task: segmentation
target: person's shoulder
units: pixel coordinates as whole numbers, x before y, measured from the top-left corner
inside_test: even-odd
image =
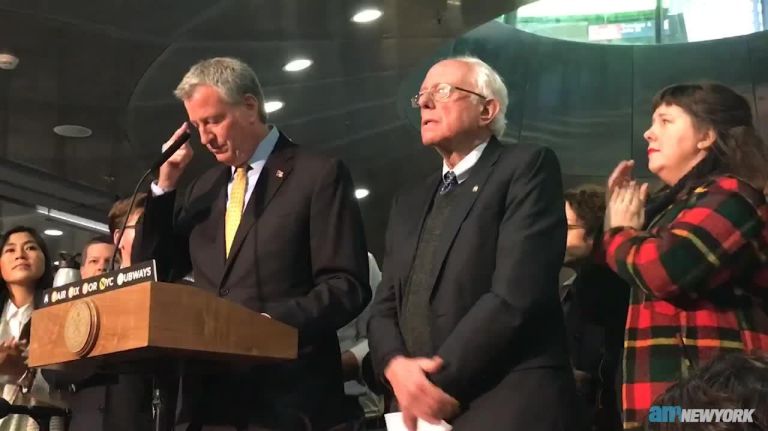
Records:
[[[333,166],[344,166],[344,162],[340,159],[323,153],[317,150],[310,145],[296,143],[289,137],[283,133],[281,133],[277,148],[281,151],[285,151],[290,153],[295,166],[310,171],[324,171],[329,169]]]
[[[523,143],[501,144],[499,141],[500,151],[500,158],[507,160],[516,161],[534,159],[538,159],[547,156],[554,156],[554,152],[549,147],[531,143]]]
[[[532,170],[544,169],[546,171],[559,170],[559,161],[554,151],[546,146],[530,143],[515,143],[513,144],[501,144],[499,150],[499,155],[497,164],[502,167],[502,171],[507,175],[511,176]]]
[[[733,175],[719,175],[710,179],[704,184],[695,189],[695,193],[719,196],[723,199],[729,198],[736,199],[745,199],[756,207],[766,206],[766,198],[762,191],[755,187],[749,181]]]
[[[719,175],[710,179],[703,187],[713,191],[720,191],[730,193],[755,194],[762,194],[758,189],[753,186],[746,180],[734,175],[727,174],[725,175]]]

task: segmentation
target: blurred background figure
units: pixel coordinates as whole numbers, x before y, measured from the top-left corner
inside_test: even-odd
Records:
[[[140,219],[144,213],[147,195],[144,191],[136,194],[136,198],[130,214],[128,214],[131,198],[130,196],[114,203],[108,214],[109,224],[109,229],[115,244],[122,233],[122,237],[120,244],[116,244],[119,250],[120,262],[120,267],[124,268],[132,265],[131,257],[135,234],[135,230]],[[121,231],[122,226],[127,217],[127,223],[125,227],[125,232]]]
[[[111,237],[107,235],[100,235],[94,237],[84,246],[81,257],[81,261],[80,274],[82,279],[92,277],[107,272],[109,263],[115,251],[115,246]]]
[[[67,394],[67,401],[73,412],[69,431],[149,431],[153,425],[151,407],[151,378],[137,374],[112,374],[100,373],[84,375],[74,375],[57,373],[50,378],[55,381],[55,385],[65,390]],[[98,247],[98,264],[92,267],[99,271],[89,275],[83,274],[83,278],[109,271],[107,267],[115,247],[114,243],[109,240],[117,241],[122,224],[128,216],[128,221],[119,248],[119,268],[130,266],[135,227],[143,213],[146,194],[139,193],[129,217],[128,212],[131,196],[114,202],[108,216],[111,236],[101,236],[93,239],[83,251],[83,269],[87,263],[93,247]]]
[[[749,355],[738,352],[721,355],[699,369],[690,376],[672,385],[654,401],[653,406],[678,406],[682,408],[697,409],[709,408],[714,409],[754,409],[751,423],[715,423],[695,425],[697,431],[763,431],[768,429],[768,356],[764,353]],[[689,429],[694,429],[690,424],[654,422],[649,420],[645,429],[652,431],[675,431]]]
[[[370,303],[359,316],[338,331],[339,342],[342,353],[341,360],[345,383],[344,387],[346,395],[354,401],[350,408],[356,411],[360,419],[361,427],[363,422],[374,422],[384,414],[384,405],[383,398],[371,391],[365,378],[364,368],[370,368],[369,345],[367,335],[367,328],[370,312]],[[382,277],[381,272],[374,256],[368,252],[369,282],[373,297]]]
[[[572,365],[579,395],[586,409],[591,429],[611,431],[621,428],[620,381],[620,360],[624,337],[624,327],[627,310],[629,293],[627,284],[602,262],[595,259],[599,254],[605,209],[605,189],[599,186],[586,185],[564,192],[567,233],[564,265],[576,273],[561,285],[560,296],[564,314]]]

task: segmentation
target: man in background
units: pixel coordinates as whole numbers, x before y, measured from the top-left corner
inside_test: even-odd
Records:
[[[345,393],[353,402],[352,408],[360,418],[360,427],[368,419],[380,418],[384,413],[384,405],[383,398],[372,391],[365,380],[370,370],[369,344],[367,334],[367,327],[370,314],[370,304],[363,312],[351,322],[337,332],[342,353],[341,357]],[[368,256],[369,280],[373,296],[381,280],[381,272],[374,256],[369,251]]]
[[[144,213],[144,208],[146,203],[147,197],[146,193],[141,192],[137,194],[130,214],[128,214],[129,207],[131,203],[131,198],[126,198],[116,202],[111,208],[108,216],[109,220],[109,228],[114,242],[117,246],[119,250],[120,262],[120,268],[124,268],[130,266],[134,263],[131,258],[136,229],[140,219]],[[126,224],[124,234],[121,230],[124,222]],[[117,242],[122,232],[122,238],[119,245]]]
[[[66,391],[72,415],[69,431],[150,431],[153,426],[151,406],[151,380],[146,376],[135,374],[114,374],[98,373],[83,377],[57,373],[52,376],[54,385]],[[130,215],[128,213],[131,197],[125,198],[115,202],[109,212],[108,221],[111,236],[101,236],[89,242],[84,249],[81,273],[83,278],[109,272],[108,265],[113,253],[123,222],[128,218],[126,229],[119,247],[121,269],[131,265],[131,256],[135,226],[143,212],[146,194],[139,194]]]
[[[566,323],[571,361],[580,399],[586,411],[593,431],[613,431],[621,428],[620,411],[620,360],[624,336],[624,324],[627,312],[629,293],[628,286],[600,258],[600,236],[603,231],[603,222],[605,211],[605,190],[601,187],[587,185],[564,192],[565,210],[568,227],[564,265],[575,271],[575,275],[561,285],[560,296]]]
[[[111,237],[107,235],[98,235],[89,240],[84,247],[82,253],[82,261],[80,269],[80,274],[82,279],[92,277],[108,271],[108,266],[115,249],[115,246]]]

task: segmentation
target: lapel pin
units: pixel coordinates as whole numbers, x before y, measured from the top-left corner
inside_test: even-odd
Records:
[[[277,170],[276,173],[276,177],[279,178],[283,178],[284,176],[284,172],[281,170]]]
[[[477,192],[479,190],[479,186],[477,185],[475,185],[472,190],[473,192]]]

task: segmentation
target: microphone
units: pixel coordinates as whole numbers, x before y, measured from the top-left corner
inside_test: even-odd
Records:
[[[124,235],[127,224],[134,207],[138,191],[145,180],[152,172],[160,168],[175,152],[179,150],[190,137],[189,129],[172,142],[170,146],[163,151],[161,155],[142,176],[138,182],[133,192],[126,216],[122,223],[118,237],[115,242],[115,249],[109,263],[108,271],[114,271],[114,264],[119,248],[120,243]]]
[[[3,418],[11,414],[16,414],[29,416],[39,423],[40,420],[47,419],[56,416],[67,417],[67,411],[61,408],[38,405],[27,406],[23,405],[10,404],[7,400],[0,398],[0,418]]]
[[[149,170],[150,172],[160,168],[175,152],[179,150],[184,143],[189,140],[190,136],[189,131],[185,131],[166,149],[162,153],[158,160],[150,166]]]

